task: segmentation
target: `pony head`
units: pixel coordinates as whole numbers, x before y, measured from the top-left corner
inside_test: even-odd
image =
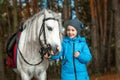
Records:
[[[52,11],[51,10],[43,9],[43,10],[36,14],[32,17],[27,20],[23,25],[24,28],[25,26],[25,30],[24,30],[21,35],[20,46],[21,50],[25,50],[24,54],[25,53],[38,53],[38,52],[41,46],[42,47],[47,47],[45,46],[49,44],[51,48],[54,52],[55,53],[57,53],[58,50],[57,49],[58,47],[60,52],[61,48],[61,41],[62,37],[61,30],[62,26],[61,21],[61,16],[59,14]]]
[[[54,50],[54,53],[56,53],[61,50],[61,35],[60,31],[61,27],[61,20],[59,19],[61,19],[59,14],[56,13],[49,10],[45,10],[44,13],[43,25],[40,27],[43,27],[43,31],[41,32],[43,32],[41,36],[40,35],[40,40],[41,40],[43,45],[49,44],[49,48],[50,46],[53,52]],[[60,48],[59,49],[59,50],[56,49]]]

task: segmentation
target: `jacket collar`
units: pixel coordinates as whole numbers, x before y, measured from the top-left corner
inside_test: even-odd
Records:
[[[67,36],[63,38],[64,43],[65,42],[78,41],[82,42],[86,42],[85,37],[80,37],[82,36],[78,35],[74,38],[70,38]]]

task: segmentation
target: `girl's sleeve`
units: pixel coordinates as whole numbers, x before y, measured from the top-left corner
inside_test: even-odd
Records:
[[[80,54],[78,57],[77,57],[81,63],[87,63],[91,61],[92,57],[90,50],[86,42],[85,43],[83,46],[83,48],[80,52],[79,50]]]

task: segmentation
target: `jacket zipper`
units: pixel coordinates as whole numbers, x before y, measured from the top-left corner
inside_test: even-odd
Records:
[[[74,68],[75,80],[77,80],[77,75],[76,70],[75,59],[74,55],[75,49],[75,43],[73,41],[73,64]]]
[[[62,64],[64,65],[69,61],[67,60]]]

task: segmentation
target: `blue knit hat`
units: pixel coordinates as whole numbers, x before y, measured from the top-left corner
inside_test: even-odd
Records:
[[[78,34],[79,32],[84,26],[82,22],[77,18],[69,20],[66,26],[66,27],[71,26],[72,26],[77,30]]]

